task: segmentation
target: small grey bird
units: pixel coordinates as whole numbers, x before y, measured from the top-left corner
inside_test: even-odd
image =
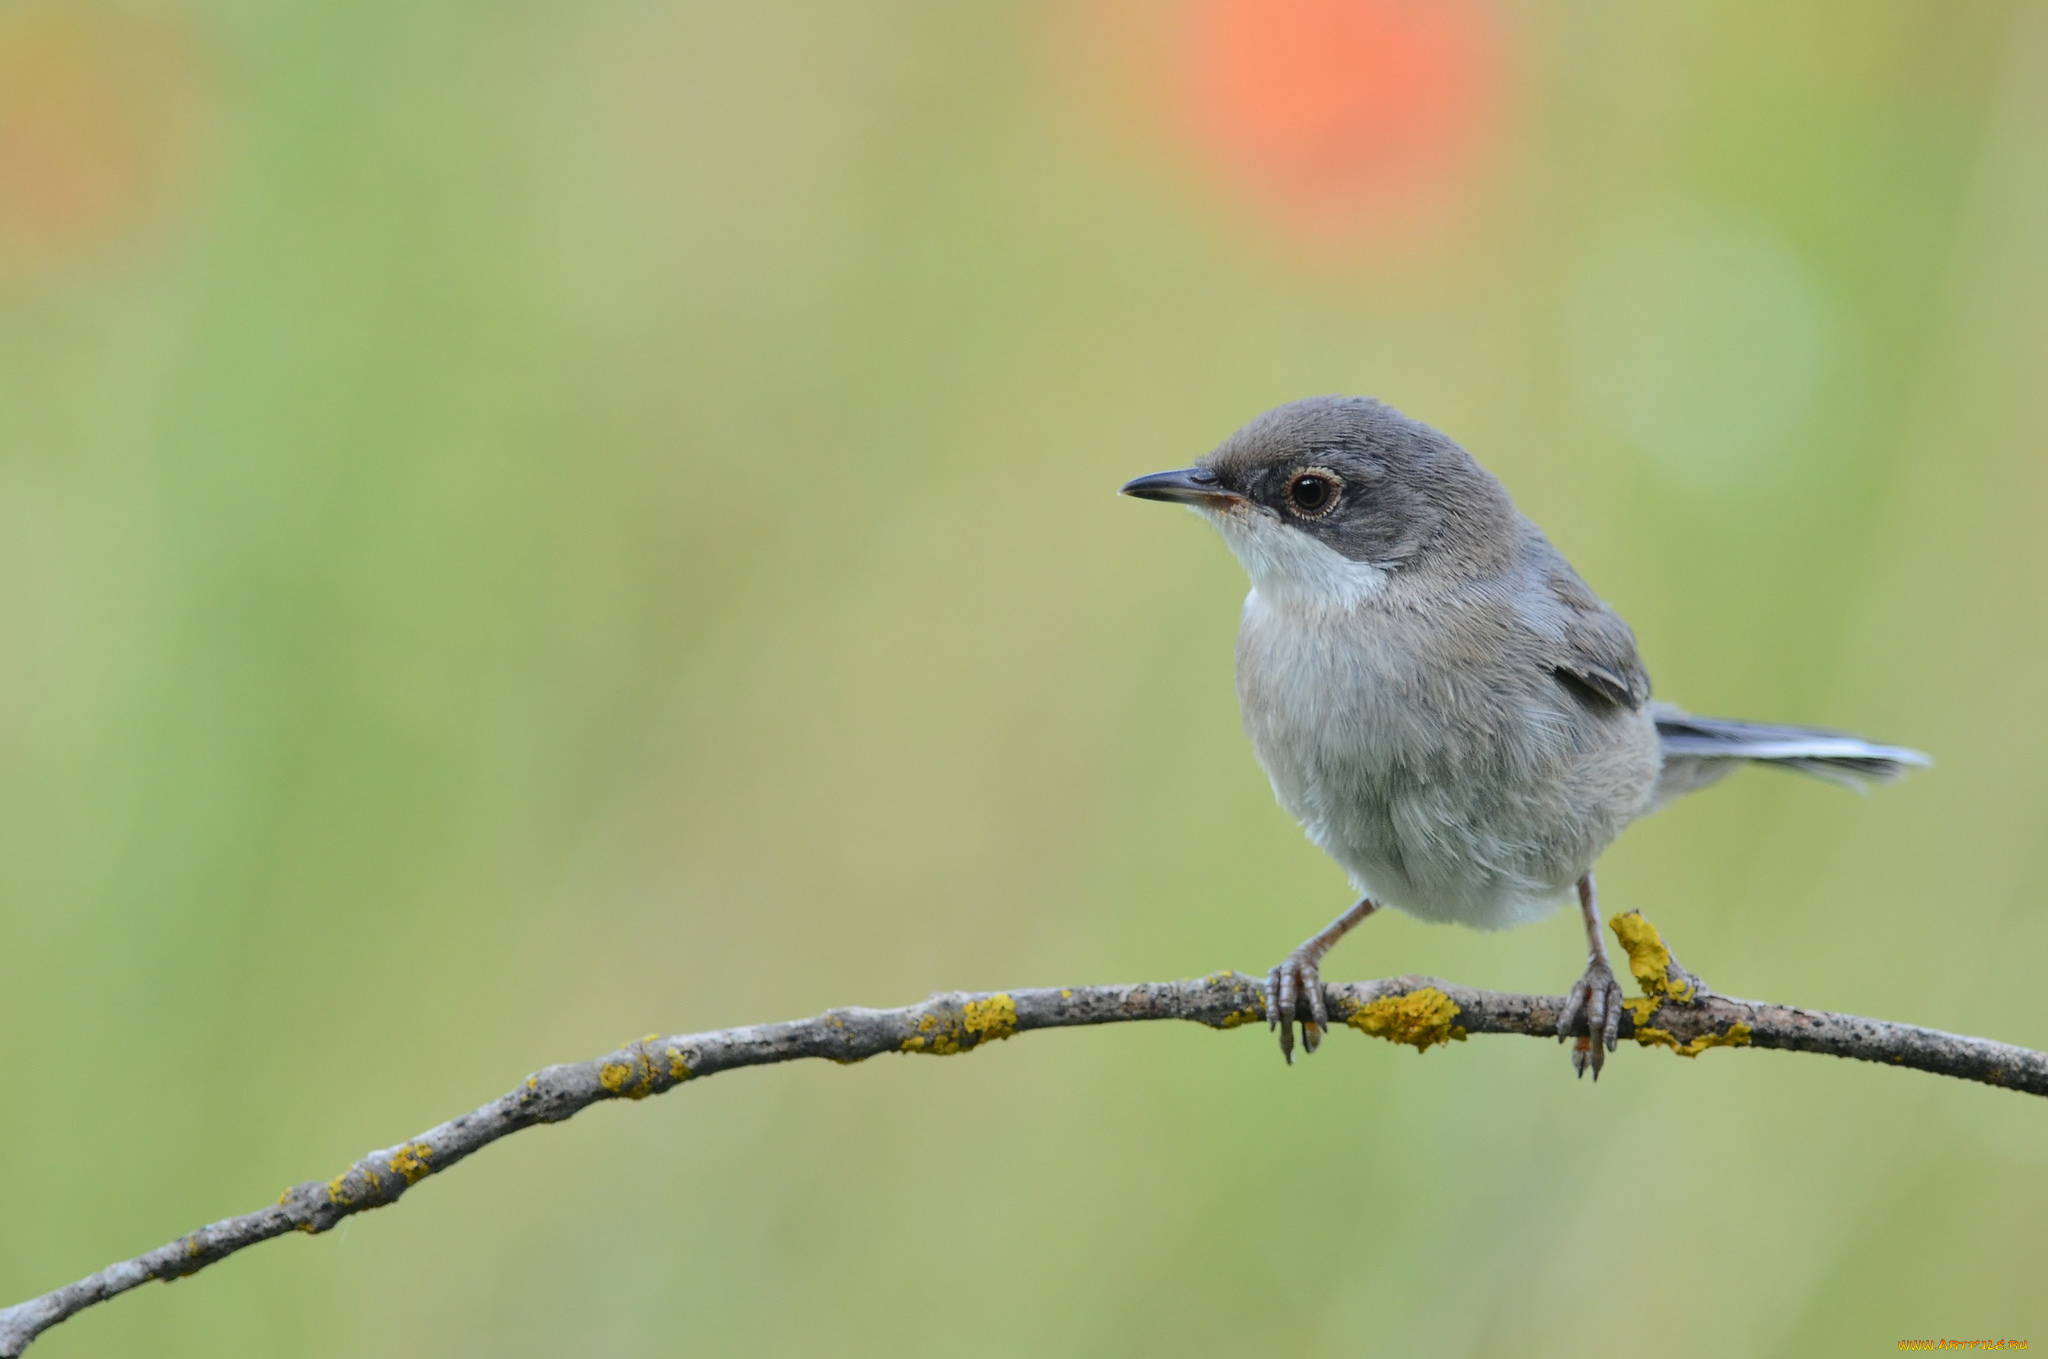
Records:
[[[1617,1041],[1623,1000],[1601,936],[1592,867],[1629,822],[1752,761],[1858,786],[1892,780],[1928,757],[1833,731],[1701,718],[1655,702],[1630,629],[1587,585],[1488,472],[1452,439],[1371,398],[1320,397],[1280,406],[1246,425],[1193,467],[1141,477],[1121,488],[1125,495],[1188,505],[1216,526],[1251,577],[1235,657],[1243,722],[1280,802],[1346,871],[1362,899],[1270,970],[1265,1013],[1291,1063],[1294,1019],[1303,1001],[1303,1047],[1313,1053],[1329,1023],[1318,963],[1335,942],[1382,906],[1482,929],[1505,929],[1546,916],[1577,890],[1590,956],[1558,1022],[1560,1038],[1577,1036],[1573,1068],[1598,1072]]]

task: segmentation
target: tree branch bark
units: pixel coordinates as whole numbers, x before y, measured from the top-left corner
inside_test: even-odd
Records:
[[[331,1180],[304,1182],[285,1191],[275,1205],[215,1223],[37,1298],[0,1310],[0,1359],[20,1356],[41,1331],[149,1280],[181,1279],[248,1247],[292,1231],[322,1233],[351,1215],[395,1202],[417,1182],[526,1127],[562,1121],[602,1100],[643,1098],[728,1070],[816,1057],[849,1064],[889,1051],[948,1056],[1032,1030],[1175,1018],[1226,1030],[1263,1019],[1263,980],[1231,972],[1180,982],[935,995],[921,1004],[890,1010],[841,1009],[803,1020],[641,1040],[589,1061],[546,1068],[482,1107],[359,1160]],[[1630,1004],[1621,1035],[1691,1057],[1711,1046],[1773,1048],[1883,1063],[2048,1096],[2048,1053],[1913,1026],[1706,994],[1648,932],[1642,951],[1624,935],[1636,976],[1651,994]],[[1480,991],[1423,976],[1324,986],[1331,1021],[1421,1049],[1476,1034],[1510,1034],[1554,1039],[1563,998]]]

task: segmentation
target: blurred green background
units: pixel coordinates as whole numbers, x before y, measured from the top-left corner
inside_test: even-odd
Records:
[[[0,1300],[15,1301],[167,1240],[626,1038],[915,1000],[933,990],[1154,979],[1266,965],[1348,902],[1343,881],[1276,806],[1238,728],[1230,670],[1241,572],[1199,522],[1112,495],[1127,476],[1186,463],[1265,406],[1324,391],[1375,393],[1465,441],[1636,628],[1661,694],[1704,712],[1839,725],[1934,751],[1939,767],[1865,801],[1813,782],[1749,773],[1633,830],[1602,862],[1605,904],[1643,910],[1718,989],[2048,1045],[2043,820],[2048,798],[2048,10],[2029,4],[1833,0],[1815,5],[1162,0],[1085,4],[21,0],[0,6]],[[517,1137],[385,1211],[99,1307],[47,1335],[37,1355],[1188,1354],[1852,1354],[1937,1335],[2048,1339],[2038,1242],[2048,1203],[2048,1105],[1927,1076],[1782,1054],[1621,1052],[1599,1085],[1573,1083],[1563,1051],[1499,1038],[1417,1056],[1347,1034],[1289,1071],[1262,1030],[1147,1026],[1033,1036],[963,1059],[752,1071]],[[1559,993],[1580,967],[1570,916],[1497,937],[1378,918],[1331,960],[1333,977],[1419,973]]]

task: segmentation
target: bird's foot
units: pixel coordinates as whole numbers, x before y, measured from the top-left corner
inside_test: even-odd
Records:
[[[1624,1006],[1623,992],[1605,958],[1595,958],[1570,991],[1559,1017],[1557,1029],[1560,1039],[1577,1038],[1571,1060],[1576,1074],[1582,1077],[1590,1066],[1596,1082],[1603,1067],[1605,1054],[1616,1049]]]
[[[1280,1047],[1286,1062],[1292,1063],[1294,1043],[1293,1028],[1300,999],[1308,999],[1311,1017],[1302,1020],[1302,1044],[1305,1053],[1315,1053],[1329,1024],[1325,994],[1319,976],[1319,961],[1325,949],[1316,947],[1318,940],[1311,940],[1291,952],[1281,963],[1270,970],[1265,987],[1265,1007],[1269,1028],[1278,1030]]]
[[[1313,1054],[1329,1026],[1326,997],[1319,976],[1319,961],[1339,939],[1379,908],[1371,898],[1363,898],[1315,935],[1296,947],[1281,963],[1269,972],[1265,990],[1265,1008],[1269,1029],[1278,1029],[1282,1055],[1291,1065],[1293,1050],[1293,1028],[1299,1003],[1306,998],[1311,1015],[1302,1021],[1304,1050]]]

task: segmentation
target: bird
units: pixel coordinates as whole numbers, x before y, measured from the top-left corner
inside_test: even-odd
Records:
[[[1234,660],[1243,725],[1279,802],[1351,879],[1357,903],[1285,956],[1265,977],[1264,1014],[1289,1065],[1298,1010],[1305,1053],[1313,1053],[1330,1025],[1319,965],[1334,944],[1383,907],[1427,920],[1496,931],[1537,921],[1577,897],[1589,956],[1559,1015],[1559,1039],[1576,1038],[1572,1067],[1595,1078],[1618,1041],[1624,1000],[1602,940],[1594,864],[1630,823],[1748,763],[1791,770],[1859,788],[1894,780],[1929,757],[1832,730],[1701,717],[1655,699],[1630,626],[1594,593],[1491,473],[1453,439],[1371,397],[1322,396],[1286,403],[1251,420],[1192,466],[1129,480],[1122,495],[1188,506],[1216,528],[1249,577]]]

